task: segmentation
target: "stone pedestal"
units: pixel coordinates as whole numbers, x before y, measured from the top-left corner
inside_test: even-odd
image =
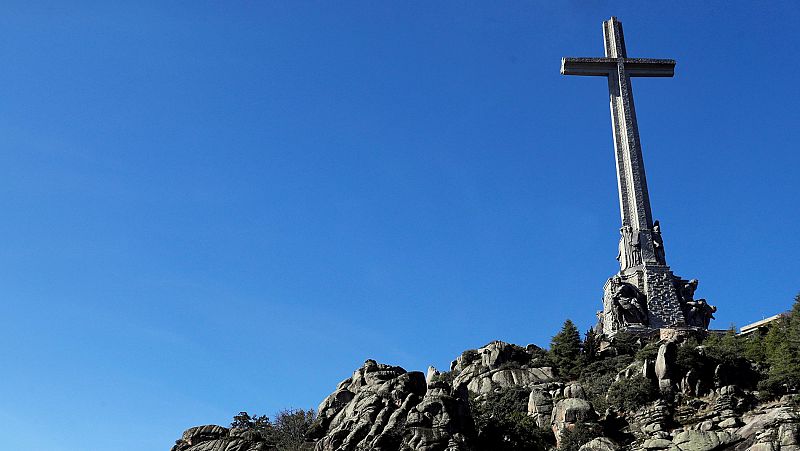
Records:
[[[629,268],[608,279],[604,287],[602,322],[602,332],[611,338],[618,330],[624,330],[637,335],[643,334],[648,335],[655,330],[664,329],[679,329],[687,327],[685,315],[682,307],[681,288],[687,281],[674,275],[667,265],[655,264],[646,264]],[[628,323],[623,320],[620,311],[621,306],[617,299],[620,283],[625,283],[633,285],[643,294],[646,301],[647,321],[639,323]]]

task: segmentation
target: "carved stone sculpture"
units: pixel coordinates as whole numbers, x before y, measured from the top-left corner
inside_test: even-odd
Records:
[[[596,312],[597,322],[595,328],[595,332],[599,334],[603,334],[604,333],[605,323],[604,325],[605,319],[605,314],[603,310],[601,310]]]
[[[690,302],[694,300],[694,294],[696,291],[698,284],[699,283],[697,279],[692,279],[685,284],[681,289],[681,296],[684,302],[685,303]]]
[[[696,327],[707,329],[709,327],[711,319],[714,319],[714,314],[718,307],[710,305],[705,299],[697,299],[696,301],[694,297],[699,283],[696,278],[682,284],[679,289],[681,300],[681,306],[684,314],[686,325]]]
[[[652,231],[652,235],[655,253],[657,261],[662,264],[666,264],[664,247],[659,220],[655,220]]]
[[[631,227],[626,225],[620,228],[621,237],[620,239],[617,259],[620,263],[621,271],[641,264],[641,256],[639,246],[639,233],[634,231]]]
[[[717,307],[711,305],[704,299],[699,299],[685,302],[686,314],[686,320],[688,325],[708,329],[711,319],[715,319],[713,314],[717,311]]]
[[[613,279],[614,287],[614,293],[612,296],[612,301],[614,308],[614,317],[617,327],[624,327],[635,324],[645,326],[649,324],[648,317],[646,297],[639,288],[630,283],[622,281],[618,276]]]

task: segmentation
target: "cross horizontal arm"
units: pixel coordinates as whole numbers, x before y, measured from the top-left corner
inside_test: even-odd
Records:
[[[624,67],[625,73],[630,76],[647,77],[672,77],[674,74],[675,60],[667,59],[621,58],[607,58],[603,57],[593,58],[577,57],[579,58],[562,58],[561,70],[561,74],[566,75],[599,76],[606,76],[610,73],[617,71],[621,62]]]

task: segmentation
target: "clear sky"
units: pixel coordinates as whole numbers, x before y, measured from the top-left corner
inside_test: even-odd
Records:
[[[654,216],[661,220],[668,261],[678,275],[701,280],[697,295],[720,307],[713,328],[741,325],[787,309],[800,287],[799,264],[800,70],[800,7],[797,2],[621,2],[617,1],[403,2],[25,2],[4,2],[0,15],[0,316],[0,448],[38,451],[167,450],[187,426],[227,422],[240,410],[268,414],[285,407],[314,407],[368,357],[419,371],[432,364],[444,370],[458,353],[496,339],[545,346],[567,317],[588,330],[600,305],[603,282],[615,272],[619,217],[606,82],[601,78],[560,76],[560,57],[602,55],[601,22],[614,14],[623,20],[629,56],[675,58],[678,62],[674,79],[635,79],[634,89]]]

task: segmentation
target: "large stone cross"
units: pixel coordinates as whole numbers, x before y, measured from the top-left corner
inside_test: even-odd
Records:
[[[663,253],[656,250],[660,237],[653,234],[653,222],[631,86],[631,77],[673,77],[675,61],[667,59],[647,59],[627,57],[621,22],[614,17],[603,23],[605,47],[605,57],[589,58],[562,58],[561,73],[565,75],[607,76],[616,158],[616,166],[623,235],[620,252],[621,270],[644,263],[665,264]]]
[[[561,73],[565,75],[601,76],[607,77],[609,91],[620,207],[622,223],[619,250],[620,272],[606,281],[603,299],[604,309],[598,316],[602,332],[609,337],[621,330],[647,332],[658,328],[707,327],[701,320],[708,317],[711,308],[693,298],[697,282],[685,280],[674,275],[666,263],[660,226],[653,222],[631,86],[631,77],[671,77],[674,73],[675,60],[627,58],[621,22],[614,17],[603,23],[605,47],[605,57],[591,58],[562,58]]]

